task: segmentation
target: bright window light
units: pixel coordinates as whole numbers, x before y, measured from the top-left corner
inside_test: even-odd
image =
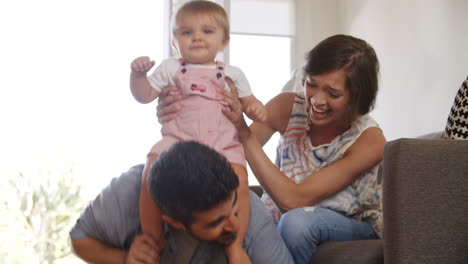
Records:
[[[284,37],[259,36],[249,35],[238,35],[232,34],[230,44],[230,64],[238,67],[242,69],[248,79],[255,96],[265,104],[276,95],[280,93],[283,86],[289,79],[290,67],[290,38]],[[276,152],[276,148],[279,138],[279,134],[275,134],[264,147],[264,150],[271,160],[275,162]],[[249,185],[258,185],[258,182],[251,171],[249,169]]]
[[[0,139],[0,171],[1,175],[29,171],[34,172],[49,153],[59,149],[74,161],[74,170],[80,171],[78,180],[82,182],[85,198],[93,198],[114,177],[136,164],[144,163],[150,147],[160,138],[159,125],[156,116],[155,103],[143,105],[134,100],[130,92],[129,84],[130,62],[138,56],[148,55],[160,62],[163,58],[163,1],[145,0],[128,1],[94,0],[71,1],[49,0],[40,1],[30,0],[1,1],[0,8],[0,22],[2,41],[0,68],[0,112],[2,128]]]

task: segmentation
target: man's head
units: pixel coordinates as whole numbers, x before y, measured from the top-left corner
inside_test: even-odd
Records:
[[[215,241],[224,244],[229,244],[234,240],[239,228],[237,195],[236,190],[239,184],[238,178],[232,169],[228,161],[220,154],[206,146],[196,142],[177,142],[169,151],[162,153],[151,169],[148,178],[148,186],[151,197],[158,205],[162,211],[163,219],[174,227],[184,230],[203,240]]]

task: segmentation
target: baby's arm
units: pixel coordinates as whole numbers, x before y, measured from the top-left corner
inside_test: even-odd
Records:
[[[261,122],[265,122],[267,119],[267,112],[263,104],[252,94],[251,90],[250,85],[244,73],[237,67],[228,65],[226,68],[226,77],[233,81],[235,85],[238,89],[238,95],[240,99],[242,106],[242,110],[251,120]]]
[[[137,101],[144,104],[149,103],[156,99],[159,95],[159,92],[151,86],[147,78],[147,72],[154,66],[155,62],[151,61],[149,57],[144,56],[137,58],[131,63],[131,67],[130,86],[132,94]]]
[[[267,116],[268,114],[264,106],[255,96],[251,95],[246,97],[240,98],[241,103],[243,112],[251,119],[254,121],[263,122],[267,121]]]

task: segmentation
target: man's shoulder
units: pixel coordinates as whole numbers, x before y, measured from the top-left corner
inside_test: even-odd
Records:
[[[120,176],[113,179],[87,207],[78,220],[70,233],[71,239],[78,239],[84,237],[92,237],[114,247],[123,248],[128,248],[135,235],[139,232],[139,212],[138,208],[139,196],[141,185],[141,176],[143,169],[143,165],[138,165],[131,168]]]
[[[132,167],[118,177],[112,179],[110,184],[107,187],[108,191],[110,191],[116,194],[129,193],[135,193],[135,189],[139,188],[141,181],[142,174],[144,166],[143,164],[139,164]]]
[[[95,214],[101,215],[102,219],[113,216],[117,217],[119,214],[130,215],[138,215],[138,202],[141,185],[141,177],[143,169],[143,165],[137,165],[132,167],[118,177],[113,178],[110,182],[89,205],[91,210],[95,212]]]

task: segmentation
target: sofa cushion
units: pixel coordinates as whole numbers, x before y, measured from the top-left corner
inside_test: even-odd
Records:
[[[386,143],[384,155],[383,185],[384,235],[385,239],[384,248],[385,264],[412,264],[417,263],[432,264],[447,263],[454,264],[468,263],[468,186],[467,182],[468,160],[468,141],[461,141],[437,139],[400,139]]]
[[[341,242],[333,241],[324,243],[318,246],[316,251],[309,263],[312,264],[341,264],[345,263],[360,264],[384,264],[383,249],[383,244],[382,240],[375,239],[373,240],[345,241]]]
[[[437,131],[439,132],[435,132],[423,135],[416,137],[418,139],[443,139],[444,137],[444,133],[446,132],[442,131]]]

